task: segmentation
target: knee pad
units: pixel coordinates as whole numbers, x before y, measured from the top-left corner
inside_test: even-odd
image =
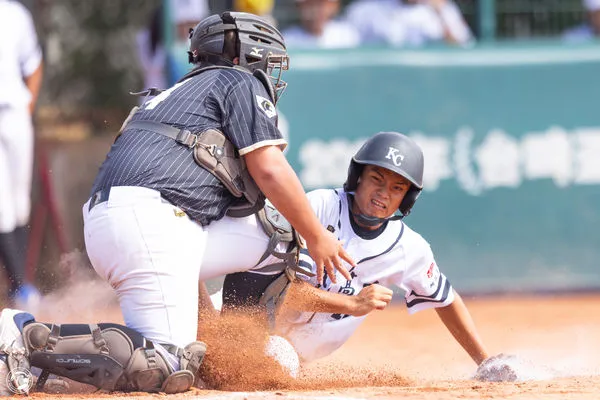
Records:
[[[23,331],[24,340],[29,352],[30,366],[39,368],[43,371],[38,382],[38,390],[50,373],[94,386],[106,390],[178,393],[188,390],[195,382],[200,364],[206,350],[205,346],[193,346],[197,341],[179,350],[181,370],[175,372],[168,362],[154,347],[153,343],[134,330],[117,324],[63,325],[54,325],[50,327],[44,324],[35,322],[26,326]]]

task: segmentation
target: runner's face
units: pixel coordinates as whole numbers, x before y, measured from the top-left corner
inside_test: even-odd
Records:
[[[392,216],[398,209],[411,184],[407,179],[394,172],[387,169],[371,165],[367,165],[363,170],[355,194],[355,200],[353,204],[353,213],[365,215],[380,218],[387,218]]]

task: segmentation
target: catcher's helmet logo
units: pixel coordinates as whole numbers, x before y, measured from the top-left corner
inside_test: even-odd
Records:
[[[385,158],[388,159],[392,160],[395,166],[399,166],[401,165],[403,160],[404,160],[404,155],[400,154],[398,154],[399,150],[399,149],[392,147],[388,147],[388,152]]]
[[[263,96],[256,95],[256,98],[259,109],[264,112],[267,117],[270,118],[274,117],[277,113],[276,109],[272,102],[266,98],[262,97]]]
[[[262,58],[264,56],[261,54],[264,49],[263,48],[253,47],[250,53],[251,56],[254,56],[258,58]]]

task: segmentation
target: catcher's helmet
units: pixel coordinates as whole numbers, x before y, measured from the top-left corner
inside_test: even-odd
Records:
[[[387,169],[400,175],[411,182],[411,186],[399,206],[399,210],[403,216],[408,215],[423,187],[424,156],[421,149],[411,138],[396,132],[381,132],[368,139],[352,158],[348,170],[348,176],[343,188],[347,192],[354,192],[358,186],[358,182],[365,165],[375,165]]]
[[[253,73],[257,71],[262,71],[271,77],[275,91],[279,97],[287,85],[281,78],[281,72],[288,69],[289,59],[283,37],[277,29],[262,18],[253,14],[241,12],[225,12],[219,15],[212,15],[199,22],[194,29],[190,31],[190,37],[189,62],[195,64],[206,62],[214,64],[218,61],[224,61],[223,57],[225,41],[225,32],[234,30],[237,34],[237,55],[239,59],[239,65]]]

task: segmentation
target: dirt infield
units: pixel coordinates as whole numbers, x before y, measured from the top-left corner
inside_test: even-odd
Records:
[[[518,367],[528,381],[513,383],[482,383],[468,379],[475,369],[475,365],[454,341],[431,309],[409,317],[403,305],[395,305],[384,311],[374,313],[343,348],[329,357],[304,367],[300,379],[294,382],[281,377],[264,365],[231,365],[227,367],[241,376],[269,375],[270,379],[263,379],[264,387],[240,383],[226,391],[210,391],[196,390],[180,395],[150,395],[144,394],[108,395],[104,394],[66,395],[33,394],[32,398],[82,399],[134,397],[138,400],[162,398],[241,399],[286,399],[317,398],[324,399],[365,398],[437,399],[599,399],[600,393],[600,295],[559,296],[465,299],[484,339],[492,353],[504,352],[518,355],[521,362]]]

